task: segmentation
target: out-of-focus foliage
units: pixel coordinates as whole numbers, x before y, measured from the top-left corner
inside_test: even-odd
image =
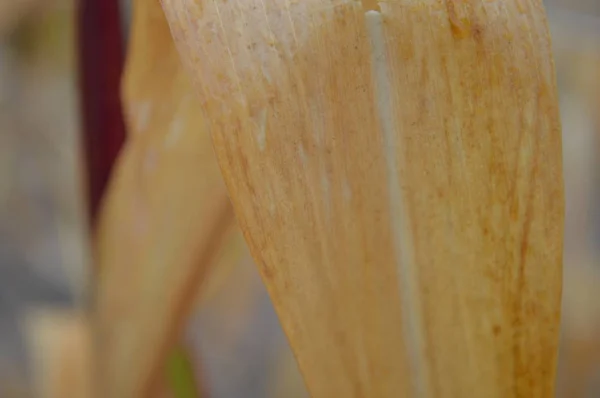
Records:
[[[70,0],[34,1],[13,1],[1,0],[0,5],[0,397],[24,397],[29,387],[31,366],[27,366],[28,349],[24,343],[24,329],[20,320],[30,306],[44,303],[66,305],[74,303],[74,298],[83,291],[84,270],[87,254],[87,238],[84,225],[81,192],[79,188],[79,161],[77,149],[77,112],[73,58],[73,10]]]

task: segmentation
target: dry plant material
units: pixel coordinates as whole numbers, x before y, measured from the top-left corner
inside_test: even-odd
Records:
[[[36,310],[27,317],[27,330],[36,383],[36,397],[43,398],[92,398],[92,386],[91,337],[89,325],[89,321],[84,315],[60,310]]]
[[[553,397],[559,327],[563,215],[560,127],[550,41],[541,0],[394,0],[376,3],[345,0],[215,0],[161,0],[177,45],[189,69],[193,71],[219,160],[239,222],[286,331],[312,397]]]
[[[165,361],[173,344],[177,342],[206,271],[215,258],[223,241],[235,232],[234,216],[210,143],[210,138],[189,81],[183,71],[158,1],[134,1],[134,18],[123,92],[129,135],[115,170],[104,204],[97,230],[96,250],[99,272],[95,320],[99,363],[99,390],[102,397],[121,398],[146,397],[161,382]]]

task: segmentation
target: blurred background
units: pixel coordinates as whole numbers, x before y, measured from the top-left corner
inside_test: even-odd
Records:
[[[32,309],[49,307],[78,308],[84,305],[83,293],[90,263],[88,223],[86,212],[82,160],[73,0],[0,0],[0,397],[33,397],[33,359],[27,337],[26,316]],[[567,203],[563,342],[561,346],[558,393],[560,397],[600,397],[600,205],[599,140],[600,136],[600,3],[596,0],[547,0],[555,49],[562,113]],[[212,398],[304,397],[306,393],[273,309],[248,253],[243,253],[243,259],[204,303],[190,322],[186,336],[198,365],[197,370]],[[122,8],[128,13],[129,5],[125,1]]]

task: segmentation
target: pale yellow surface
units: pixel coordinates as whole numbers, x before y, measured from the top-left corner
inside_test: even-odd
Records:
[[[217,258],[222,244],[237,235],[233,214],[221,176],[214,157],[209,134],[192,86],[181,65],[158,1],[135,1],[133,27],[124,82],[123,96],[129,136],[116,167],[104,204],[97,234],[95,253],[98,264],[98,284],[96,294],[95,328],[99,366],[98,390],[101,397],[122,398],[145,397],[160,384],[166,356],[181,335],[208,269]],[[231,255],[225,261],[237,261]]]
[[[563,216],[561,141],[554,71],[544,10],[539,0],[479,1],[401,0],[373,3],[339,0],[215,0],[162,1],[180,52],[194,74],[217,153],[240,225],[274,302],[312,396],[319,398],[342,397],[552,397],[559,335]]]

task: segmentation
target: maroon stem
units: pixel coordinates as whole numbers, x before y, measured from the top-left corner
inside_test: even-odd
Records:
[[[114,164],[125,138],[125,129],[120,98],[120,84],[124,61],[122,31],[119,4],[119,0],[80,0],[78,13],[79,61],[84,153],[87,170],[87,182],[88,202],[91,225],[95,224],[102,198]]]

